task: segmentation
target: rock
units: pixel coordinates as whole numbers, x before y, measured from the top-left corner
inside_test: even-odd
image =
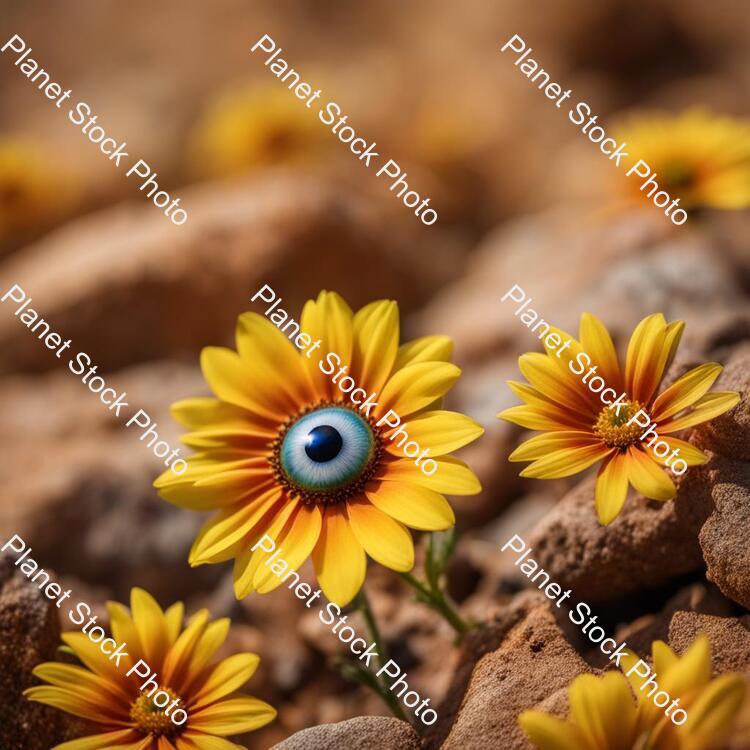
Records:
[[[5,750],[47,750],[66,738],[68,725],[64,714],[56,709],[27,701],[22,695],[23,691],[37,682],[31,673],[33,668],[42,662],[54,659],[56,650],[60,643],[60,628],[54,603],[44,599],[35,585],[30,583],[13,565],[13,559],[8,555],[0,555],[0,678],[0,746]]]
[[[750,610],[750,463],[717,457],[710,463],[713,469],[711,493],[715,508],[700,530],[699,541],[707,567],[707,577],[719,587],[724,595]]]
[[[555,614],[548,600],[541,594],[523,594],[522,605],[517,604],[513,611],[520,619],[509,630],[497,648],[481,657],[474,667],[455,717],[442,716],[443,723],[452,717],[452,725],[443,744],[439,745],[431,739],[428,747],[439,747],[443,750],[483,750],[491,746],[508,750],[527,750],[529,744],[517,723],[517,717],[524,710],[535,706],[566,686],[578,675],[591,670],[566,639],[555,618]]]
[[[697,467],[684,474],[675,500],[659,503],[631,494],[618,518],[608,526],[599,525],[594,506],[594,478],[585,480],[561,499],[557,505],[537,526],[527,540],[533,549],[532,556],[564,589],[571,588],[579,601],[601,602],[621,598],[638,589],[656,587],[680,575],[700,569],[704,562],[697,539],[699,530],[711,512],[710,479],[706,467]]]
[[[697,426],[693,433],[693,439],[700,446],[734,459],[750,462],[750,342],[735,348],[724,369],[714,386],[713,390],[722,391],[738,391],[741,395],[741,402],[731,410],[706,423]]]
[[[308,728],[296,733],[285,740],[273,746],[272,750],[338,750],[343,747],[349,750],[419,750],[422,746],[419,737],[411,726],[405,722],[395,718],[376,716],[366,716],[347,720],[334,724],[325,724]]]
[[[750,678],[750,615],[739,617],[719,617],[702,613],[678,611],[673,615],[669,628],[669,642],[671,647],[681,654],[688,648],[699,634],[704,633],[708,636],[711,643],[712,665],[714,674],[721,674],[727,672],[746,672]]]
[[[326,288],[341,292],[354,308],[379,297],[396,298],[406,312],[457,271],[458,257],[428,232],[420,232],[421,223],[390,200],[382,210],[331,184],[302,174],[264,173],[262,179],[209,185],[181,191],[182,204],[191,212],[187,224],[176,226],[151,205],[128,204],[97,213],[70,224],[9,260],[0,273],[0,289],[3,293],[17,283],[33,298],[32,306],[64,339],[73,338],[72,350],[88,352],[101,369],[108,371],[142,361],[196,354],[203,345],[232,342],[238,313],[252,308],[262,312],[263,308],[249,299],[263,284],[270,284],[284,300],[284,308],[298,319],[304,301]],[[0,316],[0,372],[46,371],[61,364],[21,323],[6,300]],[[431,261],[425,265],[419,242],[427,242]]]

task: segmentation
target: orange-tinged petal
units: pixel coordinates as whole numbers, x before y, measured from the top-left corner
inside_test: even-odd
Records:
[[[471,495],[481,493],[481,486],[479,480],[466,463],[453,457],[446,456],[436,460],[437,470],[431,475],[426,474],[410,459],[402,459],[384,462],[376,472],[373,478],[382,481],[393,481],[414,483],[438,492],[451,495]]]
[[[273,707],[258,699],[248,696],[239,696],[220,701],[209,706],[195,711],[191,714],[189,724],[191,729],[222,736],[236,735],[255,730],[269,723],[276,717],[277,713]]]
[[[657,456],[654,451],[654,448],[644,442],[642,445],[652,459],[661,465],[666,466],[668,460],[670,465],[679,458],[683,459],[686,463],[688,467],[702,465],[706,463],[709,459],[708,455],[688,442],[670,436],[660,435],[659,440],[666,443],[671,450],[663,456]],[[670,457],[675,449],[679,449],[679,453],[670,461]]]
[[[650,499],[665,501],[673,498],[676,493],[676,487],[663,469],[643,450],[637,446],[629,446],[627,456],[628,478],[630,482],[640,494]]]
[[[380,300],[368,304],[355,314],[353,322],[353,342],[351,374],[364,389],[379,391],[383,388],[394,366],[399,345],[399,314],[396,302],[388,300]]]
[[[144,736],[135,730],[129,728],[101,734],[98,734],[73,740],[56,745],[52,750],[109,750],[115,746],[121,746],[128,743],[141,743]]]
[[[638,324],[631,337],[626,355],[625,384],[626,389],[631,398],[642,403],[648,403],[661,377],[661,373],[657,373],[665,342],[667,324],[662,313],[656,313],[645,318]]]
[[[410,441],[415,441],[424,448],[429,448],[429,456],[440,456],[461,448],[477,439],[485,430],[471,418],[457,412],[437,410],[423,413],[411,419],[404,427],[408,434]],[[386,450],[394,455],[403,456],[403,451],[398,444],[400,439],[385,442]],[[385,434],[386,439],[390,437],[392,430]]]
[[[652,409],[653,420],[659,422],[675,414],[692,405],[707,393],[722,371],[722,366],[716,363],[706,363],[689,371],[677,380],[655,399]]]
[[[188,730],[179,736],[177,739],[178,750],[246,750],[244,746],[239,745],[221,737],[209,735],[199,731]]]
[[[580,325],[580,337],[582,348],[590,357],[593,364],[597,365],[599,374],[604,378],[608,387],[620,392],[623,386],[620,367],[616,351],[608,330],[596,316],[590,313],[585,313],[581,316]]]
[[[33,670],[34,676],[54,686],[67,689],[81,697],[96,704],[103,702],[116,706],[124,705],[128,707],[132,697],[124,688],[122,682],[113,682],[79,666],[57,662],[47,662],[38,665]],[[123,713],[127,714],[127,708]]]
[[[549,406],[533,405],[523,405],[508,408],[499,413],[496,417],[531,430],[580,430],[591,429],[592,420],[585,421],[579,418],[571,417],[569,412],[556,405],[550,404]]]
[[[300,504],[295,513],[280,534],[276,537],[276,548],[284,551],[280,555],[289,567],[284,572],[290,569],[297,570],[311,554],[319,538],[322,526],[322,514],[318,505],[308,505]],[[257,593],[267,593],[281,585],[284,577],[276,574],[270,565],[260,565],[254,576],[253,585]]]
[[[522,443],[507,457],[510,462],[531,461],[544,457],[550,453],[558,450],[589,446],[601,442],[591,431],[573,430],[561,430],[535,436]]]
[[[61,635],[62,640],[74,653],[77,658],[90,670],[111,682],[121,681],[122,677],[120,670],[114,666],[103,653],[98,645],[93,643],[84,632],[66,632]]]
[[[459,377],[461,372],[458,367],[450,363],[423,362],[406,366],[394,373],[387,383],[378,402],[377,414],[385,415],[389,408],[394,410],[402,419],[428,406],[437,399],[445,395]]]
[[[667,325],[664,338],[664,343],[662,347],[661,354],[656,363],[654,377],[654,384],[649,399],[651,400],[657,392],[659,387],[668,368],[671,364],[678,348],[685,326],[684,321],[676,321]]]
[[[616,450],[601,467],[598,474],[595,490],[595,503],[598,517],[601,525],[608,525],[618,516],[626,500],[628,488],[628,464],[627,455]]]
[[[563,720],[539,711],[528,710],[521,713],[518,718],[519,725],[535,746],[541,750],[587,750],[581,733],[575,726]]]
[[[23,695],[29,700],[45,704],[82,718],[109,726],[116,725],[126,726],[128,717],[120,717],[110,709],[109,703],[104,701],[92,701],[66,689],[52,686],[40,686],[27,689]]]
[[[208,625],[209,619],[209,611],[204,609],[192,616],[187,626],[182,632],[166,657],[161,672],[161,676],[165,684],[171,685],[183,692],[184,686],[183,682],[189,675],[190,665],[197,646]]]
[[[594,396],[583,383],[579,385],[567,379],[561,378],[559,368],[548,356],[538,353],[528,353],[519,357],[519,368],[524,376],[533,387],[558,404],[576,412],[588,415],[596,416],[596,408],[594,402]]]
[[[248,653],[239,653],[224,659],[215,666],[201,688],[189,699],[188,704],[191,710],[196,710],[202,707],[207,706],[236,691],[244,685],[252,676],[256,670],[260,660],[256,654]]]
[[[411,535],[403,525],[370,503],[362,500],[347,502],[347,510],[352,531],[357,539],[369,556],[384,566],[400,572],[411,570],[414,564],[414,550]]]
[[[414,529],[435,531],[451,528],[455,523],[455,517],[452,509],[441,493],[407,482],[390,481],[377,484],[373,482],[369,483],[365,491],[366,496],[375,507],[404,524]]]
[[[434,335],[422,337],[401,345],[398,350],[396,360],[394,364],[394,371],[411,364],[415,364],[419,362],[436,361],[450,362],[453,352],[453,341],[447,336]]]
[[[345,507],[340,504],[326,507],[321,533],[313,553],[313,561],[318,581],[327,598],[340,606],[344,606],[350,602],[359,591],[364,581],[366,570],[366,558],[364,550],[351,528]]]
[[[659,425],[659,434],[665,434],[677,432],[711,420],[735,407],[740,402],[740,395],[735,392],[710,392],[693,404],[693,409],[683,416],[669,419]]]
[[[549,479],[566,477],[582,472],[611,453],[614,450],[599,441],[587,446],[568,449],[561,449],[548,454],[528,465],[519,475],[524,477]]]

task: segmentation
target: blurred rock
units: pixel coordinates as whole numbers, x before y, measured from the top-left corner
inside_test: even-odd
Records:
[[[600,602],[621,598],[636,590],[659,586],[675,577],[701,568],[703,560],[697,539],[700,528],[711,512],[710,479],[705,467],[697,467],[685,474],[674,500],[660,503],[630,494],[621,513],[613,523],[605,527],[599,523],[594,506],[594,478],[585,480],[561,499],[557,505],[538,525],[526,541],[533,549],[531,555],[564,589],[572,588],[578,600]]]
[[[419,737],[409,724],[398,719],[388,717],[368,716],[351,719],[335,724],[327,724],[311,727],[295,734],[274,746],[272,750],[338,750],[343,747],[349,750],[418,750],[422,747]]]
[[[7,262],[0,273],[0,291],[18,283],[33,299],[32,305],[64,339],[73,338],[72,351],[87,351],[102,370],[110,370],[143,361],[196,353],[203,345],[233,342],[237,313],[251,309],[263,313],[264,306],[249,299],[264,284],[270,284],[283,299],[283,307],[298,319],[304,302],[323,289],[337,290],[354,308],[379,297],[395,298],[407,312],[457,272],[459,259],[405,210],[394,217],[358,198],[354,192],[299,173],[265,173],[260,181],[211,184],[181,192],[182,204],[189,212],[187,224],[175,226],[152,205],[123,205],[74,222]],[[5,301],[0,318],[0,372],[43,371],[60,367],[60,363],[13,314],[12,303]],[[428,247],[430,263],[422,262]]]
[[[68,726],[65,714],[55,709],[28,701],[22,695],[23,691],[37,682],[31,673],[34,667],[43,662],[54,659],[56,650],[60,643],[60,628],[55,605],[46,599],[33,584],[14,567],[14,560],[8,555],[0,555],[0,680],[0,746],[5,750],[46,750],[65,739]]]
[[[715,507],[700,531],[700,544],[707,567],[707,577],[717,585],[723,593],[746,608],[750,610],[750,463],[717,457],[711,463],[712,486],[711,491]]]
[[[712,666],[714,674],[729,672],[746,672],[750,677],[750,615],[739,617],[720,617],[694,612],[685,612],[679,611],[674,614],[669,627],[669,645],[680,654],[684,653],[700,633],[708,635],[711,644]]]
[[[525,750],[530,746],[517,724],[517,717],[524,710],[535,706],[557,691],[565,687],[579,674],[591,670],[566,639],[556,620],[550,602],[542,594],[523,595],[524,611],[519,621],[507,633],[497,649],[482,656],[473,668],[466,690],[445,742],[440,747],[444,750],[483,750],[489,747],[496,747],[505,750]]]

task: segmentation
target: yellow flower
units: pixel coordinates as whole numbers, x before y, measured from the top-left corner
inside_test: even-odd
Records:
[[[674,198],[680,197],[682,208],[708,207],[722,209],[739,209],[750,205],[750,126],[743,121],[715,115],[699,110],[691,110],[678,115],[659,113],[643,113],[624,120],[615,130],[614,135],[617,140],[626,142],[631,166],[643,159],[657,174],[656,179],[661,189],[665,190]],[[642,181],[632,174],[627,182],[636,192]]]
[[[499,417],[528,429],[546,431],[522,444],[508,458],[512,461],[531,461],[520,476],[547,479],[571,476],[601,461],[595,492],[595,502],[600,523],[609,524],[620,514],[630,485],[647,498],[664,501],[674,497],[677,488],[661,466],[671,466],[680,474],[679,458],[688,466],[704,464],[708,456],[690,444],[671,435],[718,416],[738,403],[740,395],[730,392],[707,393],[723,368],[712,362],[692,369],[658,395],[660,383],[674,356],[684,328],[682,320],[668,324],[661,313],[648,316],[638,324],[630,340],[623,374],[610,335],[598,317],[587,313],[580,318],[580,342],[572,339],[569,348],[547,349],[547,353],[526,353],[519,358],[519,368],[530,384],[509,382],[512,391],[526,403],[500,412]],[[657,441],[652,446],[653,434],[642,440],[646,414],[659,437],[670,449],[665,453]],[[580,353],[588,354],[597,374],[575,374],[587,360]],[[626,395],[618,406],[612,393]],[[552,328],[564,341],[571,337]]]
[[[309,108],[291,92],[280,86],[259,87],[251,86],[232,90],[225,93],[212,102],[191,135],[190,144],[191,159],[195,173],[210,176],[225,176],[274,165],[307,161],[322,148],[329,146],[331,136],[320,122],[314,109]]]
[[[183,603],[177,603],[164,612],[147,592],[135,587],[131,593],[131,610],[118,603],[108,602],[112,637],[128,656],[122,657],[119,667],[83,632],[66,633],[62,637],[66,645],[84,666],[79,666],[58,662],[48,662],[35,667],[34,674],[49,685],[30,688],[25,693],[27,698],[62,710],[84,719],[97,727],[99,734],[59,744],[55,750],[243,750],[240,746],[223,738],[255,730],[273,720],[277,712],[263,701],[237,692],[253,674],[260,660],[254,653],[240,653],[217,662],[213,657],[226,638],[230,624],[227,618],[210,623],[208,610],[197,611],[183,631]],[[140,690],[145,678],[125,674],[142,659],[158,677],[159,689],[173,701],[166,704],[152,685]],[[187,719],[175,713],[181,709],[187,713]]]
[[[399,313],[395,301],[374,301],[354,314],[338,294],[325,291],[304,306],[299,329],[316,341],[300,352],[270,320],[253,312],[240,315],[236,333],[237,350],[205,347],[200,358],[204,376],[217,398],[192,398],[173,405],[173,416],[192,431],[182,441],[199,452],[189,458],[187,471],[179,477],[169,469],[154,483],[164,499],[192,510],[218,510],[196,539],[190,554],[191,566],[235,559],[234,576],[236,597],[272,591],[283,582],[265,562],[270,555],[261,547],[250,549],[266,535],[275,540],[281,558],[294,570],[311,555],[321,589],[329,599],[343,606],[357,594],[365,578],[366,553],[382,565],[403,572],[414,567],[414,549],[408,528],[439,531],[454,525],[454,513],[442,493],[469,495],[480,491],[479,481],[464,463],[446,455],[477,438],[484,430],[465,415],[439,409],[439,402],[461,373],[449,360],[453,345],[447,337],[429,336],[399,346]],[[375,424],[392,410],[399,416],[410,441],[429,451],[425,460],[435,457],[436,469],[430,476],[400,449],[406,439],[385,424]],[[360,408],[339,388],[348,389]],[[327,356],[335,352],[340,362]]]
[[[565,720],[537,711],[525,711],[519,717],[519,725],[535,745],[542,750],[719,750],[730,735],[745,699],[746,687],[744,678],[738,674],[725,674],[712,680],[709,640],[702,634],[680,658],[662,641],[654,642],[652,649],[654,669],[659,689],[665,691],[672,700],[681,699],[674,708],[656,706],[649,694],[653,689],[653,683],[641,689],[646,680],[633,673],[628,679],[621,672],[609,671],[602,676],[580,675],[569,686],[569,717]],[[623,661],[624,671],[628,671],[639,659],[632,653]],[[687,713],[687,719],[675,713],[679,707]],[[677,722],[684,721],[679,727],[666,713],[667,709]]]

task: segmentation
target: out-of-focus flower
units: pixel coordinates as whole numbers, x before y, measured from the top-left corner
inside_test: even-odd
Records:
[[[283,86],[252,86],[236,89],[223,94],[210,104],[190,137],[190,158],[195,174],[221,177],[279,164],[296,164],[313,160],[333,143],[333,138],[319,120],[315,109],[306,107],[305,101],[300,100]]]
[[[217,398],[193,398],[173,405],[173,416],[192,431],[182,441],[200,452],[189,458],[187,470],[181,477],[168,470],[154,483],[164,499],[189,509],[218,511],[198,535],[190,554],[191,566],[235,559],[235,591],[238,599],[254,591],[267,593],[281,584],[280,572],[271,570],[267,543],[254,551],[250,548],[266,535],[274,539],[285,563],[294,570],[311,555],[319,583],[328,598],[343,606],[357,594],[365,578],[366,554],[385,566],[404,573],[414,566],[414,548],[408,528],[439,531],[454,525],[454,513],[442,493],[469,495],[480,491],[479,481],[464,463],[446,455],[476,439],[484,430],[467,416],[439,409],[439,401],[461,374],[449,361],[453,344],[444,336],[429,336],[399,346],[399,312],[395,301],[373,301],[355,314],[337,293],[323,292],[304,306],[299,328],[321,346],[299,351],[277,327],[262,315],[247,312],[239,317],[236,335],[237,350],[207,347],[200,358],[204,376]],[[416,442],[438,466],[430,477],[402,452],[403,434],[391,441],[395,428],[375,424],[391,410],[399,415],[410,442]],[[347,389],[363,407],[359,409],[340,388]],[[333,351],[341,361],[327,357]]]
[[[601,321],[588,312],[581,317],[578,341],[557,330],[563,341],[571,338],[571,344],[565,351],[548,348],[546,354],[528,352],[519,358],[519,368],[529,383],[509,382],[512,391],[526,403],[501,412],[498,417],[532,430],[545,431],[521,444],[508,458],[512,461],[531,461],[520,476],[551,479],[574,475],[601,461],[595,492],[595,502],[600,523],[609,524],[620,514],[630,484],[642,495],[655,500],[669,500],[676,494],[676,487],[663,468],[680,458],[689,466],[704,464],[708,456],[690,444],[671,435],[716,417],[739,403],[737,392],[708,392],[723,368],[712,362],[693,368],[659,395],[660,383],[676,352],[684,327],[682,320],[668,324],[660,312],[644,318],[633,331],[622,372],[611,337]],[[643,409],[661,440],[669,446],[669,451],[659,456],[649,442],[639,438],[646,432],[644,415],[632,420]],[[574,362],[578,372],[581,360],[575,360],[582,351],[589,355],[595,375],[574,374],[568,362]],[[604,386],[616,394],[627,394],[613,409],[614,396],[603,401]],[[591,389],[596,381],[597,391]]]
[[[655,641],[652,647],[654,670],[659,690],[667,693],[672,700],[679,698],[679,703],[670,710],[670,716],[678,707],[687,713],[687,719],[678,727],[666,713],[670,706],[658,707],[648,695],[654,690],[653,685],[645,685],[646,679],[632,674],[628,679],[621,672],[609,671],[602,676],[580,675],[569,686],[569,717],[563,720],[539,711],[524,711],[519,718],[519,724],[530,739],[541,750],[717,750],[724,747],[738,716],[746,695],[745,681],[741,675],[729,673],[711,680],[710,644],[707,637],[701,634],[682,657],[677,656],[663,641]],[[628,671],[639,659],[631,653],[623,661],[623,670]]]
[[[43,663],[34,669],[35,676],[49,684],[28,689],[25,694],[28,699],[49,705],[87,720],[98,730],[97,734],[57,745],[54,750],[93,750],[111,748],[123,750],[242,750],[240,746],[223,738],[258,729],[274,719],[276,711],[264,701],[236,692],[250,679],[260,660],[253,653],[240,653],[217,662],[213,657],[228,635],[230,622],[227,618],[210,623],[208,610],[197,611],[183,630],[184,607],[179,602],[164,612],[150,595],[142,589],[134,588],[131,593],[131,610],[118,603],[108,602],[112,637],[126,653],[118,667],[85,632],[64,633],[62,639],[83,666],[57,662]],[[146,661],[159,683],[158,691],[150,686],[141,691],[145,678],[125,673],[140,660]],[[172,719],[179,709],[187,712],[187,720],[177,713],[178,726]],[[160,696],[159,690],[171,698],[166,704]]]
[[[74,200],[77,193],[70,177],[65,177],[58,168],[52,166],[34,144],[18,139],[0,139],[0,241],[17,231],[29,229],[64,215]]]
[[[639,160],[645,161],[657,175],[656,179],[661,189],[665,190],[674,198],[680,198],[681,208],[697,208],[740,209],[750,205],[750,125],[746,122],[700,110],[690,110],[678,115],[663,113],[645,113],[631,115],[612,130],[616,140],[626,142],[631,166]],[[636,184],[635,194],[643,196],[637,189],[641,184],[632,176],[626,183],[631,189]]]

